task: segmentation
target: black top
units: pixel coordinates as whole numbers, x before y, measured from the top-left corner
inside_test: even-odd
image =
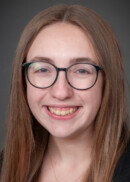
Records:
[[[129,142],[124,152],[120,158],[115,169],[113,177],[112,182],[130,182],[130,142]],[[0,156],[0,170],[1,172],[2,163],[3,155],[3,151]]]
[[[0,152],[0,173],[1,171],[3,158],[3,152],[4,151]]]
[[[130,182],[130,142],[129,142],[126,148],[126,149],[120,158],[117,164],[115,171],[114,170],[113,181],[111,182]]]

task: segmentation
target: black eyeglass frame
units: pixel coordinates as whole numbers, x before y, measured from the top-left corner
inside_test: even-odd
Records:
[[[87,90],[93,87],[95,84],[98,78],[98,74],[100,70],[102,70],[104,69],[100,66],[90,63],[77,63],[73,64],[66,68],[59,68],[54,65],[54,64],[46,62],[47,61],[37,61],[33,62],[27,62],[22,64],[22,67],[25,68],[26,72],[27,78],[30,84],[36,88],[43,89],[51,87],[57,80],[59,73],[59,71],[63,71],[65,72],[65,76],[68,84],[73,88],[77,90]],[[77,65],[79,64],[88,64],[94,66],[96,70],[96,77],[95,81],[91,87],[85,89],[81,89],[77,88],[72,85],[71,84],[68,79],[67,74],[67,72],[72,66]],[[42,62],[52,65],[56,70],[56,77],[52,84],[50,86],[46,87],[40,87],[36,86],[32,83],[31,82],[28,75],[28,66],[29,68],[30,64],[35,63],[37,62]]]

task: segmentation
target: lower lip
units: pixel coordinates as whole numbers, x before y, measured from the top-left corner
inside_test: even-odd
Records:
[[[77,110],[77,111],[69,115],[61,116],[62,115],[57,115],[53,113],[50,112],[46,106],[45,109],[45,110],[48,115],[52,118],[56,120],[68,120],[73,118],[77,115],[80,110],[80,106]]]

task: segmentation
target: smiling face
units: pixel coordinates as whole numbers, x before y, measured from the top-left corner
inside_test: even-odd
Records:
[[[100,70],[96,84],[91,88],[87,90],[77,90],[73,88],[68,84],[66,80],[64,71],[60,71],[56,83],[50,87],[45,89],[34,88],[27,80],[27,98],[29,106],[34,116],[41,125],[48,130],[51,135],[58,137],[68,137],[82,134],[86,134],[92,130],[95,118],[99,109],[101,103],[102,97],[103,78]],[[42,29],[35,39],[30,48],[27,55],[27,62],[38,61],[45,61],[51,63],[60,68],[64,68],[68,67],[80,59],[80,63],[83,57],[83,62],[88,62],[98,65],[98,62],[93,48],[88,38],[84,32],[78,26],[67,23],[55,23],[47,26]]]

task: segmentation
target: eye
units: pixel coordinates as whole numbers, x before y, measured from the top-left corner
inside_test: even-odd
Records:
[[[92,72],[89,68],[83,67],[77,67],[79,68],[75,68],[73,71],[74,74],[81,75],[83,76],[84,74],[84,76],[92,73]]]
[[[51,71],[47,68],[43,67],[38,66],[40,67],[31,67],[31,71],[35,74],[38,73],[36,74],[40,73],[43,74],[48,73]]]
[[[51,66],[48,64],[46,64],[41,62],[38,62],[30,64],[29,68],[32,73],[34,74],[38,73],[36,74],[41,73],[41,74],[50,73],[52,70],[52,66]]]
[[[90,72],[88,70],[84,69],[79,69],[75,71],[76,73],[83,74],[89,74]]]
[[[50,71],[46,68],[39,68],[41,69],[36,69],[35,72],[37,72],[46,73]]]

